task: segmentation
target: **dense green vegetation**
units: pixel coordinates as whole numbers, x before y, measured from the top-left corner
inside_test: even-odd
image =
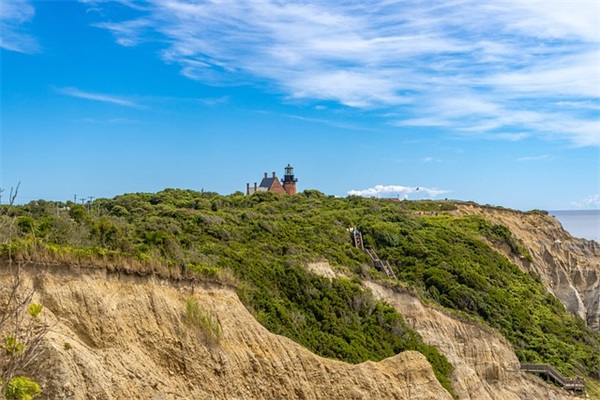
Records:
[[[564,372],[600,377],[600,337],[586,328],[582,321],[569,315],[559,301],[548,295],[537,277],[524,273],[488,245],[485,240],[503,242],[516,254],[529,259],[527,251],[506,228],[475,217],[456,218],[444,212],[455,207],[450,202],[396,202],[355,197],[343,198],[328,197],[317,191],[306,191],[296,196],[284,196],[263,192],[248,197],[239,192],[229,196],[170,189],[154,194],[129,194],[84,205],[38,201],[12,208],[1,223],[2,253],[70,257],[74,260],[97,259],[117,262],[123,259],[135,260],[140,265],[163,266],[163,272],[174,274],[196,274],[217,279],[233,275],[240,298],[261,323],[272,331],[289,337],[321,355],[357,363],[368,359],[379,360],[407,349],[420,350],[432,363],[440,381],[449,389],[448,374],[452,367],[436,349],[425,344],[394,309],[374,299],[371,293],[362,289],[359,278],[385,279],[370,267],[366,255],[351,245],[347,227],[356,226],[365,233],[365,242],[391,263],[399,279],[429,300],[485,322],[499,331],[512,342],[521,361],[552,363]],[[352,277],[331,280],[311,273],[303,266],[324,259]]]
[[[398,216],[390,216],[364,219],[364,229],[371,234],[380,250],[380,255],[391,262],[399,279],[417,288],[422,295],[445,307],[461,311],[481,319],[501,332],[513,345],[518,358],[523,362],[552,364],[565,373],[600,376],[600,336],[589,331],[582,320],[569,315],[560,301],[546,291],[538,276],[524,273],[480,239],[484,237],[491,241],[504,241],[514,253],[525,258],[531,258],[528,252],[519,244],[505,227],[492,224],[480,217],[472,216],[457,218],[442,216],[423,219],[419,221],[398,221]]]

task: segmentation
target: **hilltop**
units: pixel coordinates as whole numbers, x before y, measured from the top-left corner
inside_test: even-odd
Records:
[[[598,248],[592,243],[571,238],[552,217],[540,212],[527,213],[448,202],[400,202],[356,197],[336,198],[311,190],[290,197],[264,192],[246,196],[238,193],[229,196],[181,190],[167,190],[157,193],[128,194],[83,205],[38,201],[4,210],[1,228],[4,277],[8,277],[7,258],[26,265],[24,271],[54,329],[49,332],[44,359],[59,366],[37,376],[47,393],[71,394],[55,380],[68,382],[74,397],[123,398],[153,395],[173,398],[206,394],[219,398],[313,398],[326,397],[365,398],[376,392],[381,397],[413,398],[418,391],[426,398],[562,398],[565,393],[519,371],[519,362],[550,363],[566,375],[581,375],[593,380],[599,378],[600,337],[594,307],[594,276],[598,268]],[[393,281],[372,266],[367,255],[353,246],[346,228],[355,226],[364,234],[365,243],[390,263],[399,280]],[[213,322],[197,333],[186,324],[194,301]],[[229,380],[239,382],[238,393],[224,383]]]

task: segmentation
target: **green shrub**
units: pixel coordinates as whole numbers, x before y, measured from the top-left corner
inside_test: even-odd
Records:
[[[31,303],[28,308],[28,312],[32,317],[37,318],[43,308],[43,305],[41,304]]]
[[[11,379],[8,383],[5,390],[4,394],[7,400],[29,400],[34,398],[38,396],[42,391],[40,386],[35,382],[24,376],[20,376]]]
[[[23,233],[33,233],[35,228],[35,221],[32,217],[26,216],[20,216],[18,217],[17,218],[17,225]]]
[[[69,210],[69,214],[72,219],[79,223],[83,221],[86,217],[88,213],[86,207],[80,204],[73,204],[70,208]]]
[[[18,355],[24,352],[24,344],[17,339],[14,335],[10,335],[5,337],[4,349],[9,353],[14,355]]]

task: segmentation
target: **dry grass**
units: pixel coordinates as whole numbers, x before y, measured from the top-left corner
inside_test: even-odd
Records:
[[[117,252],[95,247],[84,249],[54,245],[42,244],[31,241],[18,240],[2,246],[0,253],[1,257],[17,263],[57,264],[85,266],[142,275],[155,274],[170,278],[179,279],[184,278],[185,272],[181,268],[169,266],[154,258],[144,255],[137,258]]]
[[[202,307],[194,298],[188,298],[186,302],[186,308],[183,317],[183,321],[188,328],[195,328],[199,330],[206,344],[212,346],[218,345],[222,338],[222,328],[215,313]]]

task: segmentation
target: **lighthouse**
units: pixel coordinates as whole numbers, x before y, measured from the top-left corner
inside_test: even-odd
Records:
[[[297,193],[296,186],[297,179],[294,176],[294,172],[293,167],[289,164],[285,167],[285,171],[284,176],[282,180],[283,187],[286,193],[290,195],[294,195]]]

